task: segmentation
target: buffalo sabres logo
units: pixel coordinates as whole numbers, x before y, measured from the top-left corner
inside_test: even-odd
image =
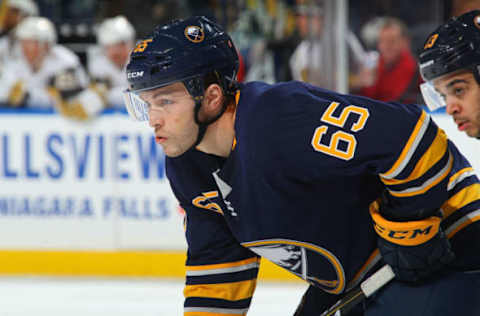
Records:
[[[184,33],[187,39],[192,42],[197,43],[199,43],[203,41],[204,39],[204,33],[203,29],[197,26],[187,26],[185,29]]]
[[[310,283],[330,293],[337,294],[342,292],[345,287],[345,276],[343,268],[338,259],[332,253],[325,249],[316,245],[299,241],[273,239],[242,243],[243,246],[247,247],[252,251],[261,256],[268,259],[277,265],[287,270]]]

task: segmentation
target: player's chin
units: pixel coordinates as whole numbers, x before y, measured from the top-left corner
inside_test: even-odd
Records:
[[[187,150],[183,150],[177,147],[178,148],[172,148],[171,146],[161,145],[166,156],[170,158],[173,158],[181,156]]]
[[[478,138],[480,138],[480,127],[477,128],[466,130],[466,134],[471,137]]]

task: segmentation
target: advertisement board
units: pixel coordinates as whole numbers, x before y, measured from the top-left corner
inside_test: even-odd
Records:
[[[165,158],[160,146],[155,143],[153,134],[146,124],[130,121],[127,116],[119,113],[108,114],[87,122],[70,121],[54,114],[36,113],[17,114],[11,113],[1,113],[0,121],[0,248],[9,249],[185,249],[183,233],[182,217],[165,175],[164,162]]]

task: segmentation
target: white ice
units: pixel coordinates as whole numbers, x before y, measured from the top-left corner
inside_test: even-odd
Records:
[[[29,277],[2,277],[0,281],[0,316],[124,316],[128,315],[143,316],[170,316],[183,315],[182,309],[183,297],[183,282],[178,280],[140,279],[88,279]],[[259,280],[248,316],[283,315],[292,315],[303,293],[306,289],[306,285],[299,283],[280,283],[268,282]]]

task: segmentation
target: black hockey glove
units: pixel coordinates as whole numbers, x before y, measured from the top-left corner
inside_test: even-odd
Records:
[[[57,74],[49,79],[49,86],[54,89],[59,93],[63,100],[67,100],[75,96],[79,93],[84,89],[74,68],[69,68]]]
[[[375,230],[379,236],[378,241],[378,247],[384,261],[391,266],[398,280],[415,283],[427,279],[445,268],[456,257],[451,249],[450,243],[445,234],[440,226],[441,221],[440,217],[434,216],[421,220],[401,222],[395,222],[387,220],[376,210],[371,208],[370,212],[373,220]]]

